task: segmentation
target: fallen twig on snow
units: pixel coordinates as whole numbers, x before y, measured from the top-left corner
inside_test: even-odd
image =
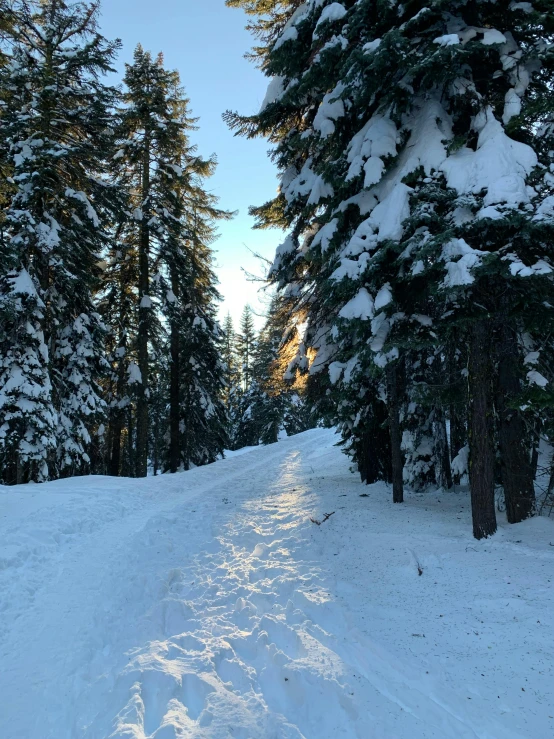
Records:
[[[324,518],[320,521],[316,520],[318,519],[310,518],[311,522],[319,526],[320,526],[325,522],[332,516],[335,515],[335,512],[331,512],[333,513],[324,514]]]

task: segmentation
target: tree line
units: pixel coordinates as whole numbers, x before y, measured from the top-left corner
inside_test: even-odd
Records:
[[[166,68],[162,54],[155,57],[138,45],[120,88],[106,83],[121,44],[104,39],[99,29],[99,3],[56,0],[0,0],[0,482],[7,485],[91,473],[143,477],[150,471],[172,472],[215,461],[229,445],[277,438],[278,430],[258,433],[246,419],[248,397],[252,401],[254,381],[260,386],[264,350],[270,362],[276,338],[258,341],[249,324],[244,326],[246,366],[239,369],[241,387],[234,387],[236,345],[217,323],[218,293],[212,246],[218,223],[232,217],[207,190],[207,181],[217,167],[215,157],[202,158],[189,139],[197,124],[177,73]],[[229,414],[231,408],[242,431],[235,437]]]
[[[256,332],[252,308],[246,306],[242,315],[237,331],[229,314],[223,324],[225,340],[223,358],[226,370],[225,385],[226,389],[225,400],[229,422],[229,449],[235,450],[250,446],[275,444],[279,439],[297,434],[315,427],[320,419],[311,410],[306,401],[306,379],[295,371],[291,372],[288,366],[294,358],[295,342],[287,339],[288,327],[288,307],[282,297],[277,295],[271,299],[264,324],[260,331]]]
[[[552,438],[554,286],[554,16],[550,2],[499,3],[494,0],[443,0],[399,3],[388,0],[226,0],[248,13],[258,42],[251,55],[271,81],[261,112],[248,117],[229,111],[225,118],[238,135],[266,137],[273,146],[271,155],[281,174],[277,197],[252,209],[260,228],[280,227],[290,234],[278,250],[269,278],[289,301],[289,324],[306,326],[292,366],[307,374],[307,396],[324,420],[341,428],[345,450],[355,459],[364,482],[391,482],[395,503],[403,502],[405,485],[417,490],[468,482],[471,490],[474,535],[480,539],[496,532],[495,490],[502,486],[509,523],[520,522],[535,513],[540,441]]]

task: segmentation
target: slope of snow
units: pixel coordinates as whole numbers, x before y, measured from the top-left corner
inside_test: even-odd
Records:
[[[5,739],[377,739],[544,739],[554,734],[554,683],[552,672],[554,645],[554,522],[540,518],[512,528],[503,523],[495,539],[476,543],[471,537],[469,500],[461,493],[410,496],[404,506],[393,506],[386,485],[362,486],[350,472],[331,431],[316,430],[185,474],[135,481],[91,477],[0,491],[0,738]],[[309,519],[321,520],[325,513],[335,513],[319,527]]]

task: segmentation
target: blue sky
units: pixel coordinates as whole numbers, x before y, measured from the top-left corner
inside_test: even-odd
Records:
[[[226,8],[224,0],[103,0],[101,27],[103,34],[109,38],[120,38],[124,44],[118,66],[123,72],[124,63],[130,61],[137,42],[154,53],[163,52],[167,67],[179,70],[194,114],[200,117],[200,129],[191,136],[203,156],[216,153],[219,163],[217,173],[209,183],[209,189],[220,197],[220,206],[229,210],[238,210],[239,214],[233,221],[220,226],[221,236],[215,246],[220,287],[223,296],[222,315],[229,311],[237,321],[246,302],[262,312],[264,301],[258,297],[258,287],[245,279],[240,267],[259,274],[262,268],[257,260],[250,255],[249,249],[271,258],[283,235],[278,231],[256,231],[252,230],[253,220],[248,215],[248,206],[262,203],[273,197],[277,186],[276,171],[266,155],[270,145],[264,140],[248,140],[234,137],[220,117],[227,108],[246,114],[257,112],[264,98],[268,80],[243,55],[252,47],[252,36],[245,30],[246,16],[242,11]]]

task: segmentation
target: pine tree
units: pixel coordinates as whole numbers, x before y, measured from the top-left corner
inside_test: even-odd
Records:
[[[239,359],[242,389],[246,393],[250,388],[252,381],[252,369],[256,344],[256,335],[252,310],[250,306],[246,305],[241,316],[240,331],[236,336],[236,352]]]
[[[298,335],[287,326],[290,319],[288,301],[276,294],[271,300],[264,325],[254,341],[250,365],[250,385],[246,391],[239,387],[231,397],[231,411],[234,422],[233,448],[262,444],[266,445],[277,442],[282,434],[294,435],[313,427],[317,416],[308,411],[305,398],[306,385],[299,373],[289,367],[296,351]]]
[[[74,474],[88,470],[91,433],[104,412],[98,382],[101,371],[103,327],[91,299],[97,285],[99,256],[105,242],[100,214],[110,206],[110,186],[103,178],[112,141],[110,110],[118,93],[102,83],[101,77],[109,71],[118,46],[106,41],[97,31],[98,6],[94,3],[67,3],[62,0],[45,0],[40,3],[20,3],[17,14],[11,14],[11,58],[2,72],[1,86],[11,99],[0,120],[13,164],[14,190],[6,212],[6,233],[2,247],[1,301],[3,340],[0,382],[2,447],[8,479],[22,481],[28,479],[43,480],[58,474]]]
[[[116,477],[124,471],[129,476],[134,476],[135,469],[134,452],[134,442],[129,443],[128,423],[136,398],[133,367],[137,367],[135,338],[137,334],[137,301],[138,267],[137,252],[132,232],[128,227],[128,222],[124,213],[120,213],[120,224],[112,228],[113,234],[102,278],[102,288],[99,298],[99,311],[108,329],[106,337],[106,357],[110,367],[105,377],[103,394],[108,406],[108,430],[104,454],[106,461],[104,472]]]
[[[238,361],[235,350],[235,345],[236,337],[233,320],[229,312],[223,323],[222,329],[224,334],[223,351],[222,357],[225,368],[225,401],[228,409],[230,405],[232,394],[239,384],[239,374]]]
[[[171,94],[172,123],[175,128],[170,147],[167,151],[165,167],[160,174],[160,192],[165,206],[158,217],[163,234],[161,238],[158,267],[162,289],[161,303],[165,308],[170,334],[170,435],[169,468],[174,473],[181,464],[185,469],[215,461],[222,453],[227,441],[227,421],[224,400],[225,367],[220,357],[223,335],[216,318],[216,306],[220,298],[213,266],[211,244],[215,241],[217,222],[231,218],[234,214],[217,208],[217,198],[207,191],[205,181],[214,174],[217,163],[215,158],[203,159],[196,154],[196,148],[190,144],[189,135],[195,128],[196,119],[190,117],[189,102],[180,86],[178,74],[173,72]]]
[[[152,293],[153,283],[154,248],[161,228],[158,217],[159,213],[164,207],[163,178],[173,136],[179,135],[179,123],[174,119],[171,96],[175,77],[164,68],[161,54],[156,60],[139,45],[135,50],[133,64],[126,67],[124,101],[126,106],[121,112],[121,124],[119,130],[119,150],[116,155],[119,168],[118,184],[127,189],[131,197],[132,225],[129,224],[129,238],[133,241],[137,256],[137,284],[136,299],[137,321],[136,350],[137,361],[132,373],[136,394],[136,446],[134,455],[135,473],[138,477],[146,476],[148,464],[150,373],[150,355],[153,336],[158,330]]]
[[[202,159],[188,140],[196,126],[177,72],[165,70],[161,54],[155,60],[139,46],[135,52],[134,64],[127,67],[125,102],[118,131],[118,150],[113,160],[117,183],[127,196],[114,236],[109,273],[110,289],[105,295],[112,335],[110,403],[112,409],[110,431],[112,473],[122,468],[122,448],[127,434],[127,457],[137,476],[146,475],[149,458],[153,468],[172,471],[213,461],[224,451],[226,421],[223,399],[223,366],[219,359],[221,336],[214,309],[219,298],[211,248],[218,220],[231,218],[232,214],[217,208],[217,199],[206,190],[205,182],[215,171],[216,159]],[[158,378],[150,383],[149,376]]]
[[[496,530],[494,500],[495,410],[499,410],[503,481],[513,522],[529,515],[534,506],[528,468],[529,445],[519,432],[528,418],[551,402],[544,376],[526,365],[537,352],[539,333],[551,331],[552,269],[549,247],[552,234],[552,56],[545,52],[553,22],[547,1],[503,6],[495,2],[435,2],[430,7],[373,0],[295,4],[232,1],[252,13],[265,12],[256,25],[263,44],[255,51],[265,72],[274,78],[260,114],[245,118],[229,112],[226,119],[238,132],[249,136],[266,135],[275,146],[273,157],[282,172],[278,197],[253,211],[261,227],[279,226],[292,232],[277,253],[272,275],[274,281],[294,294],[307,311],[306,344],[298,354],[298,367],[308,359],[312,377],[325,370],[330,377],[315,380],[336,423],[341,424],[351,449],[360,454],[365,418],[378,419],[376,395],[387,403],[395,500],[402,498],[402,422],[409,417],[417,421],[413,439],[438,425],[442,444],[428,456],[437,476],[448,479],[444,427],[448,396],[458,387],[458,379],[441,369],[433,403],[418,393],[418,386],[436,387],[437,375],[433,364],[448,355],[454,342],[468,359],[466,378],[471,482],[475,537],[489,536]],[[499,367],[508,345],[517,353],[514,365]],[[494,409],[495,388],[509,398],[507,405]],[[430,364],[417,368],[417,353],[423,351]],[[417,397],[422,411],[405,413]]]

